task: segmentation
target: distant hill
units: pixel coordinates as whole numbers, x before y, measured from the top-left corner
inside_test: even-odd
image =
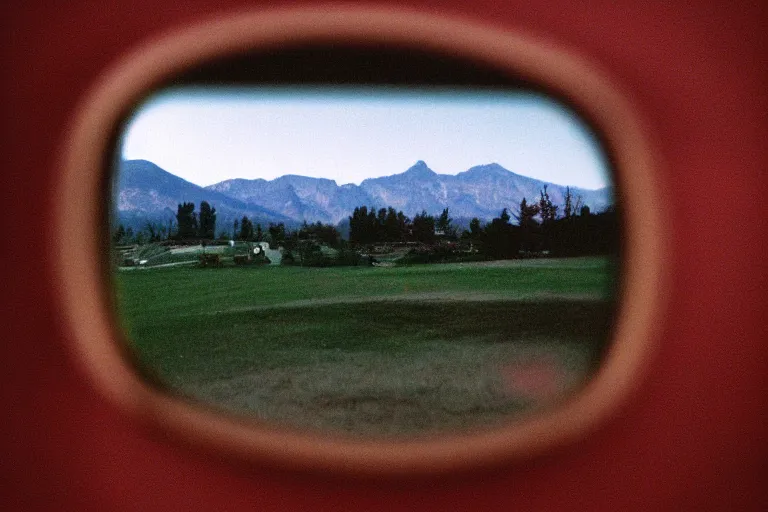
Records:
[[[168,172],[151,162],[144,160],[130,160],[121,162],[118,173],[116,195],[117,222],[140,230],[148,221],[166,224],[169,219],[175,219],[178,204],[184,202],[194,202],[198,211],[200,202],[207,201],[217,210],[217,230],[230,228],[234,220],[246,214],[256,225],[257,221],[265,226],[270,222],[280,222],[295,223],[292,218],[259,205],[246,202],[193,184]]]
[[[566,187],[516,174],[495,163],[476,166],[456,175],[437,174],[421,160],[402,173],[389,176],[364,180],[359,186],[350,184],[340,186],[333,180],[292,175],[286,175],[273,180],[255,179],[231,179],[203,188],[175,176],[146,160],[131,160],[121,162],[118,180],[117,207],[119,221],[139,228],[145,220],[160,221],[175,218],[178,204],[185,201],[194,202],[198,208],[201,201],[207,201],[217,209],[217,230],[230,229],[234,219],[247,215],[254,223],[282,222],[291,227],[303,221],[337,224],[348,218],[355,207],[365,205],[377,208],[391,206],[411,217],[425,209],[429,214],[439,214],[446,206],[454,219],[480,218],[487,221],[498,215],[504,207],[515,214],[523,197],[535,202],[545,184],[552,201],[562,208]],[[600,211],[613,203],[611,188],[592,190],[571,187],[573,198],[577,197],[593,211]]]

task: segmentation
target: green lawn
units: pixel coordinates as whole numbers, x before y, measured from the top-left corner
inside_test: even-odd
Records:
[[[184,268],[149,268],[115,273],[119,310],[137,356],[147,371],[179,393],[223,408],[298,427],[328,429],[355,435],[411,435],[449,429],[476,429],[547,406],[573,391],[589,376],[604,347],[612,317],[613,266],[601,258],[422,265],[386,268],[370,267],[307,268],[271,266],[212,269]]]

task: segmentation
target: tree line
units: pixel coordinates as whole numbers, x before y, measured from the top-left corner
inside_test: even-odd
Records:
[[[157,242],[165,240],[187,240],[191,239],[208,240],[214,239],[215,235],[217,212],[207,201],[201,201],[199,215],[195,210],[195,205],[191,201],[178,204],[177,212],[175,218],[176,222],[169,220],[167,225],[154,222],[146,222],[143,229],[135,232],[131,227],[126,228],[121,223],[112,234],[113,242],[117,244],[130,244],[135,243],[139,244]]]
[[[555,256],[571,256],[616,253],[619,247],[619,221],[615,208],[611,206],[604,211],[593,214],[587,205],[581,205],[581,198],[574,198],[567,186],[561,216],[559,205],[553,204],[545,186],[540,192],[539,198],[529,203],[525,197],[521,200],[517,214],[510,215],[507,209],[503,209],[500,215],[483,226],[477,218],[472,219],[469,230],[462,233],[462,238],[478,245],[480,251],[491,258],[502,259],[544,254]],[[511,223],[514,215],[517,224]]]
[[[205,241],[214,240],[216,231],[217,217],[216,209],[204,200],[200,205],[199,213],[195,211],[194,202],[179,203],[174,221],[170,219],[167,225],[154,222],[146,222],[143,229],[136,231],[121,224],[115,230],[112,235],[113,242],[118,245],[137,244],[166,241]],[[231,232],[225,229],[220,231],[217,238],[221,240],[231,240],[257,242],[264,241],[293,248],[299,240],[313,240],[332,247],[338,247],[343,240],[336,227],[318,222],[310,224],[305,221],[298,230],[287,229],[284,223],[269,223],[265,231],[260,223],[255,224],[245,215],[241,218],[234,220]]]
[[[452,220],[449,216],[449,209],[445,208],[437,218],[429,214],[424,210],[411,219],[401,211],[397,211],[392,207],[376,209],[372,207],[361,206],[355,208],[349,219],[350,232],[349,237],[350,242],[354,244],[368,244],[386,242],[412,242],[433,243],[439,236],[456,237],[457,229],[451,225]]]
[[[377,209],[364,206],[356,207],[349,218],[350,232],[349,239],[352,244],[365,245],[380,243],[415,242],[434,246],[444,242],[470,243],[473,251],[492,259],[501,259],[543,254],[568,256],[616,252],[618,245],[618,220],[613,207],[594,215],[586,205],[582,205],[580,196],[575,198],[567,186],[563,205],[554,205],[545,186],[538,197],[530,202],[524,197],[518,206],[516,215],[506,208],[496,217],[485,223],[477,218],[470,219],[469,229],[461,230],[455,226],[446,207],[439,216],[428,215],[425,210],[411,218],[391,207]]]
[[[412,218],[393,208],[356,207],[350,216],[348,241],[343,239],[338,228],[329,224],[304,222],[298,229],[288,230],[284,223],[269,223],[266,229],[245,216],[233,222],[231,234],[227,229],[219,233],[220,240],[267,241],[274,247],[283,246],[289,253],[298,252],[301,256],[317,254],[323,245],[339,250],[345,250],[378,244],[415,242],[424,247],[442,247],[441,251],[446,252],[446,244],[450,245],[450,251],[471,251],[489,259],[503,259],[545,254],[556,256],[569,256],[617,252],[619,230],[617,214],[613,207],[595,214],[566,188],[563,205],[554,205],[545,186],[537,198],[531,201],[524,197],[513,214],[505,207],[498,216],[484,223],[478,218],[471,219],[468,229],[460,229],[454,223],[447,207],[436,217],[423,210]],[[196,213],[194,203],[185,202],[178,205],[175,227],[172,221],[166,226],[147,222],[144,230],[137,233],[120,225],[113,234],[114,243],[142,243],[166,240],[185,241],[200,241],[213,240],[216,232],[217,211],[204,200]]]

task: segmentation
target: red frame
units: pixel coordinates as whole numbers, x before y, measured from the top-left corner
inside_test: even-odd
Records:
[[[3,171],[4,239],[5,347],[2,389],[11,420],[4,425],[3,498],[9,509],[133,510],[178,509],[453,509],[724,510],[759,510],[765,506],[765,385],[764,270],[765,222],[760,218],[766,167],[766,124],[764,6],[705,2],[693,9],[680,3],[590,2],[583,6],[563,0],[541,5],[523,0],[463,2],[412,1],[381,4],[458,17],[541,37],[577,51],[602,66],[620,89],[629,91],[641,116],[652,126],[663,163],[656,180],[674,199],[664,206],[674,247],[664,256],[672,278],[664,292],[670,307],[658,321],[659,347],[645,382],[620,409],[582,442],[490,469],[411,477],[345,477],[239,461],[172,441],[127,416],[100,397],[69,350],[72,340],[57,302],[56,255],[49,247],[61,153],[77,104],[103,71],[121,55],[149,37],[217,13],[254,6],[243,1],[191,2],[183,7],[168,2],[119,0],[106,7],[81,0],[56,9],[43,2],[1,7],[2,32],[11,38],[3,48],[2,92],[4,145],[8,161]]]

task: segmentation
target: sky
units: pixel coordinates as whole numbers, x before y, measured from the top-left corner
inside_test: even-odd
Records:
[[[363,179],[402,173],[421,159],[435,172],[454,175],[476,165],[497,163],[513,172],[557,184],[593,189],[609,185],[608,161],[592,134],[578,118],[549,98],[536,93],[507,91],[409,90],[374,87],[349,89],[305,88],[196,89],[188,87],[161,91],[138,107],[122,135],[121,155],[125,159],[147,159],[169,172],[202,187],[232,178],[271,179],[288,174],[334,179],[339,185],[350,183],[359,184]]]

